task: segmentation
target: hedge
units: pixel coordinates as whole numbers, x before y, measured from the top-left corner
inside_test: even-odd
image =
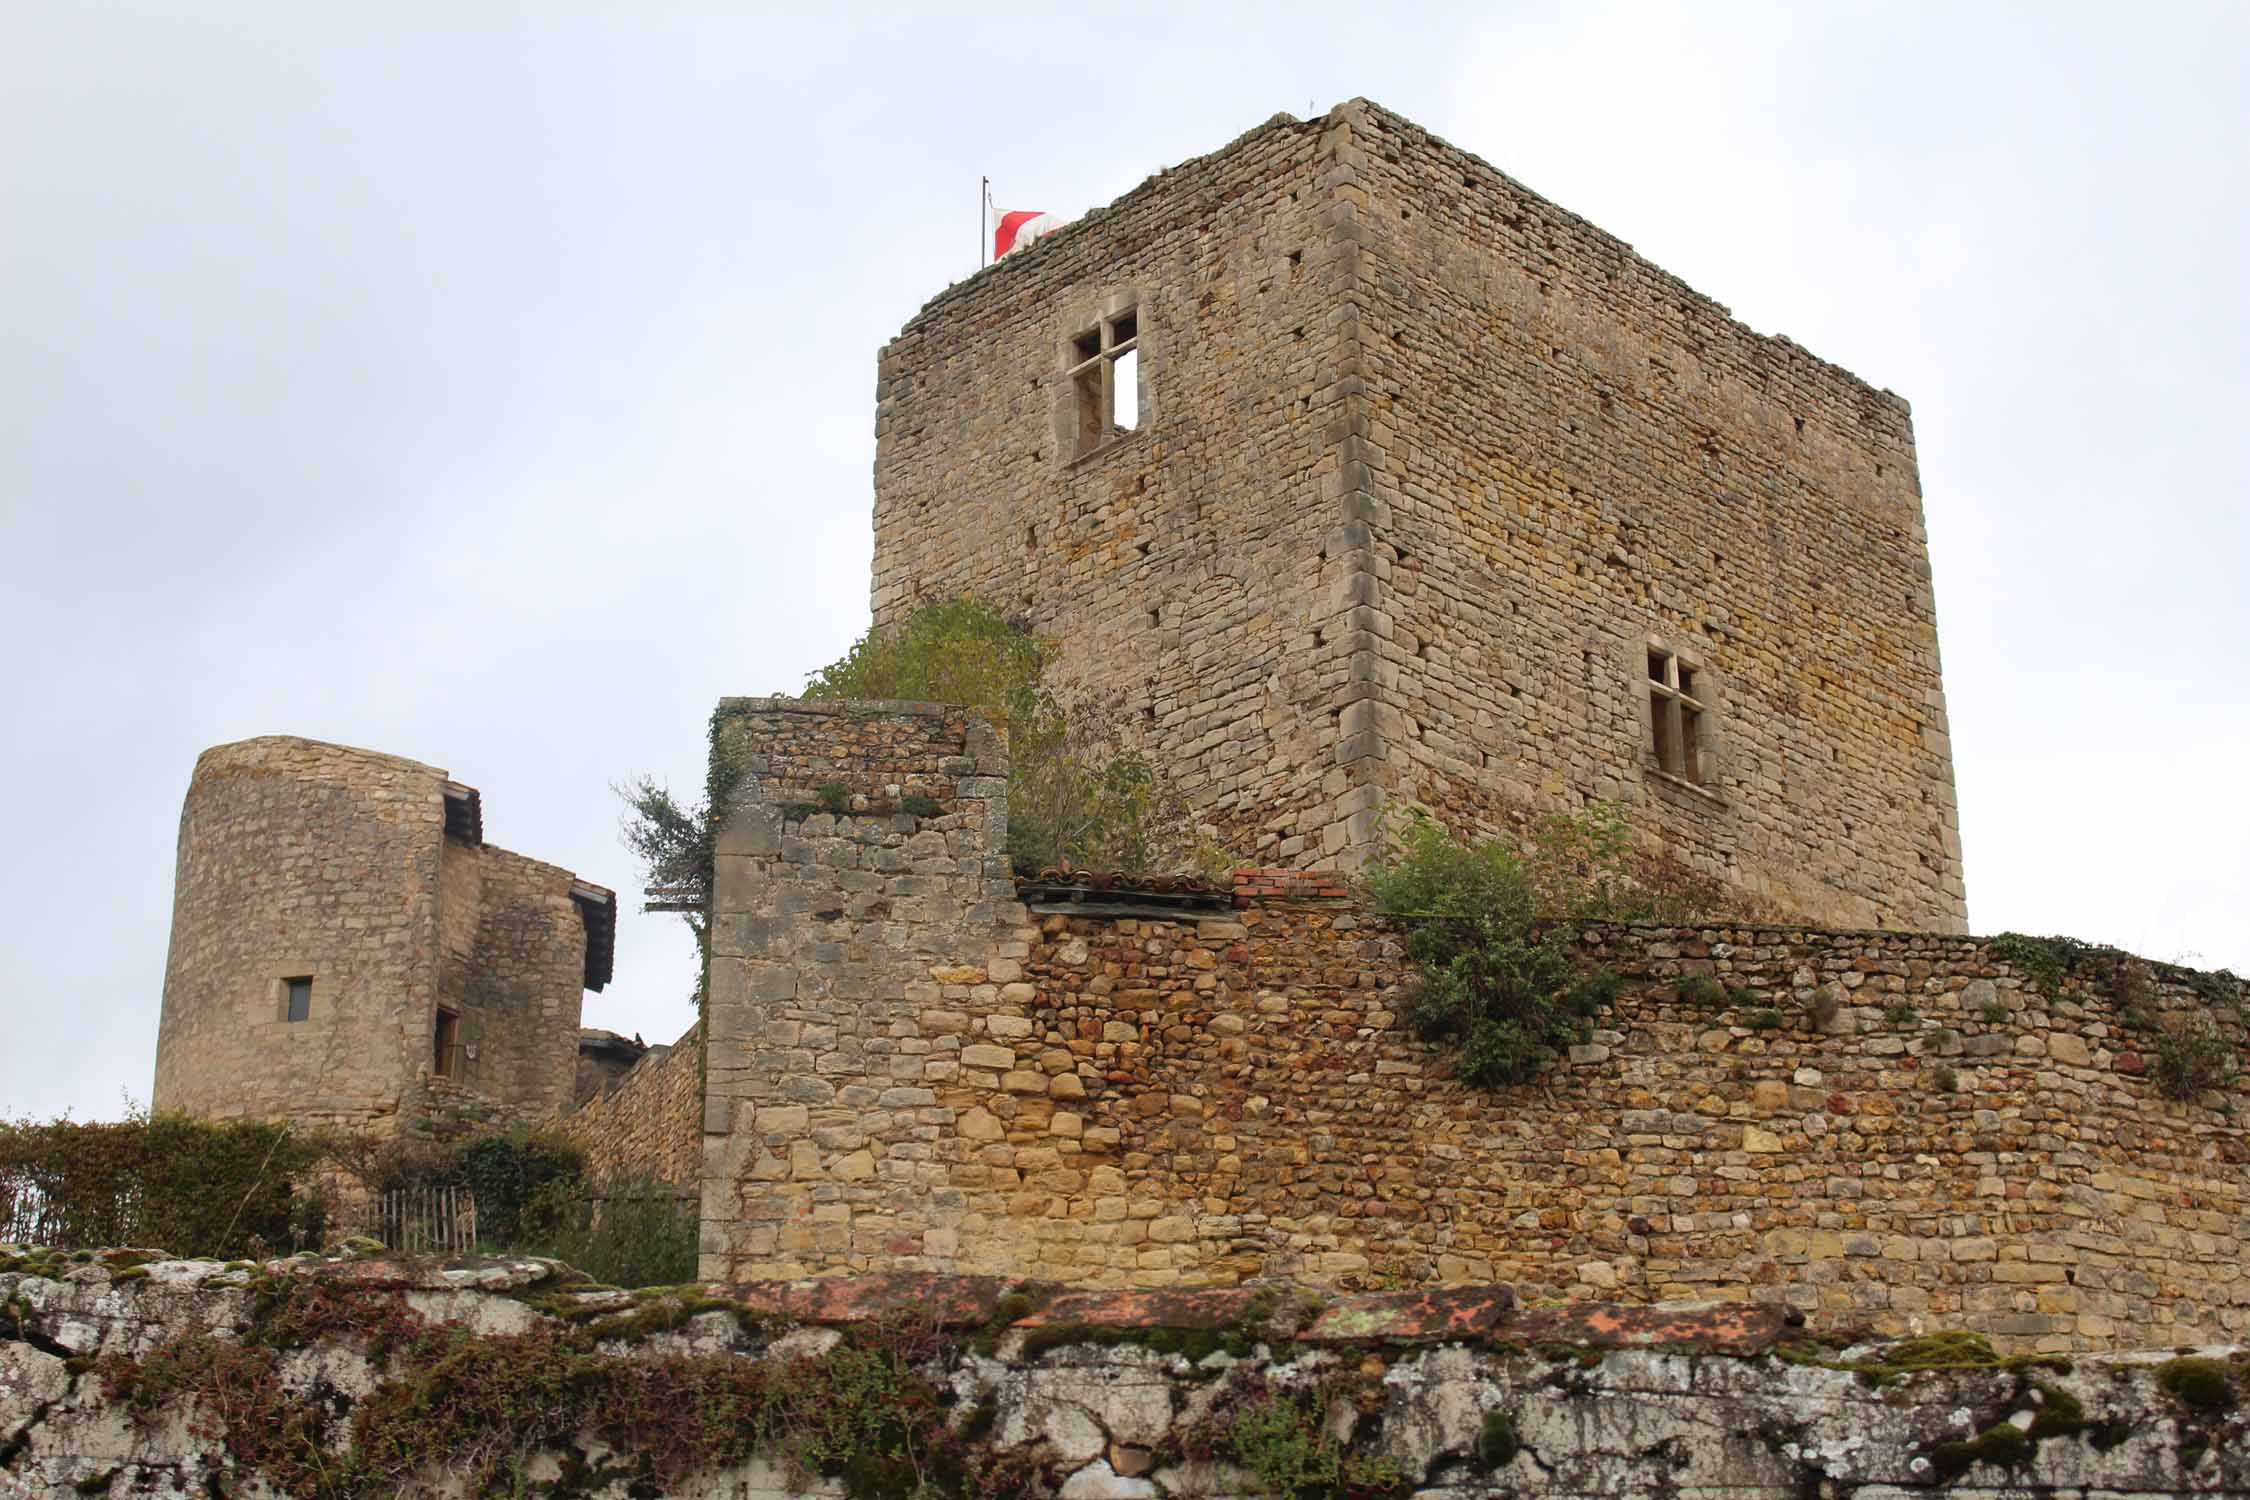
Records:
[[[171,1114],[138,1116],[116,1122],[0,1122],[0,1240],[68,1248],[123,1246],[160,1248],[177,1255],[228,1259],[289,1251],[318,1244],[325,1229],[326,1205],[313,1174],[326,1149],[318,1138],[287,1125],[245,1121],[207,1121]]]

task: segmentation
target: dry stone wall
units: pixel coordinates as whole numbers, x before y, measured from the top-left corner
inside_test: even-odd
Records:
[[[1965,909],[1946,718],[1912,433],[1906,405],[1782,339],[1761,337],[1621,243],[1391,113],[1357,100],[1312,123],[1280,116],[1220,151],[1173,170],[935,298],[881,355],[873,606],[880,626],[922,599],[977,592],[1060,640],[1065,691],[1153,749],[1244,857],[1275,865],[1351,864],[1369,849],[1383,805],[1419,804],[1459,827],[1497,830],[1596,798],[1625,803],[1645,847],[1730,884],[1743,910],[1839,926],[1961,930]],[[1056,420],[1069,398],[1064,342],[1094,315],[1140,299],[1142,430],[1075,460]],[[1706,709],[1693,782],[1658,765],[1647,687],[1651,643],[1691,663]]]
[[[946,711],[755,700],[729,723],[756,761],[723,844],[714,927],[711,1083],[705,1114],[705,1274],[782,1277],[910,1266],[1145,1288],[1289,1275],[1336,1288],[1507,1281],[1530,1297],[1772,1299],[1828,1329],[1972,1328],[2012,1348],[2059,1350],[2234,1337],[2250,1330],[2250,1195],[2242,1084],[2183,1103],[2163,1097],[2148,1072],[2157,1039],[2200,1016],[2241,1024],[2242,982],[2139,965],[2101,975],[2037,979],[1977,938],[1760,926],[1585,927],[1577,939],[1625,985],[1589,1040],[1539,1083],[1491,1093],[1454,1079],[1446,1055],[1396,1024],[1409,974],[1398,933],[1358,911],[1330,876],[1246,871],[1232,912],[1206,918],[1087,916],[1018,905],[994,851],[1005,787]],[[843,781],[868,812],[795,817],[785,809],[826,780]],[[892,786],[931,786],[946,813],[928,823],[879,811]]]
[[[1910,1351],[1868,1345],[1845,1351],[1888,1384],[1821,1363],[1768,1308],[1513,1310],[1505,1296],[1311,1298],[1289,1286],[1197,1296],[1057,1294],[986,1279],[906,1276],[702,1287],[643,1295],[586,1287],[550,1261],[293,1260],[260,1267],[111,1256],[75,1263],[0,1253],[0,1497],[93,1494],[208,1500],[274,1495],[461,1497],[500,1490],[615,1500],[652,1494],[734,1500],[976,1494],[992,1500],[1273,1500],[1351,1463],[1351,1492],[1395,1500],[1518,1496],[1756,1500],[1903,1500],[1938,1487],[1965,1500],[2045,1494],[2111,1500],[2250,1492],[2250,1428],[2237,1405],[2248,1383],[2230,1349],[1909,1374],[1896,1367]],[[877,1417],[824,1466],[806,1435]],[[884,1460],[909,1427],[923,1465]]]
[[[601,1090],[558,1121],[559,1132],[586,1152],[589,1170],[599,1176],[634,1173],[685,1186],[700,1182],[702,1161],[702,1051],[699,1027],[692,1027],[671,1048],[652,1050],[611,1089]]]

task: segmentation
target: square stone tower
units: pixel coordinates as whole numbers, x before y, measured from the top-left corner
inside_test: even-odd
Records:
[[[1961,930],[1965,909],[1954,788],[1915,452],[1907,403],[1777,337],[1761,336],[1615,239],[1393,113],[1356,100],[1311,123],[1283,115],[984,270],[931,301],[880,355],[872,602],[878,626],[926,599],[972,593],[997,601],[1058,641],[1064,690],[1158,754],[1246,858],[1277,865],[1350,865],[1366,850],[1384,805],[1421,805],[1455,828],[1493,830],[1599,798],[1624,804],[1645,847],[1722,879],[1760,908],[1831,926]]]

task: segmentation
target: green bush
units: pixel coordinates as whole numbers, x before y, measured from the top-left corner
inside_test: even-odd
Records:
[[[2190,1101],[2209,1089],[2219,1088],[2232,1081],[2238,1071],[2237,1052],[2232,1038],[2210,1017],[2196,1017],[2177,1030],[2163,1034],[2158,1040],[2152,1073],[2161,1091],[2169,1098]]]
[[[1066,713],[1046,684],[1047,645],[988,603],[966,598],[924,604],[893,629],[863,635],[840,660],[814,673],[802,691],[807,699],[886,699],[955,704],[979,710],[1007,732],[1010,757],[1008,854],[1018,874],[1031,874],[1049,866],[1121,873],[1222,873],[1231,861],[1203,832],[1187,799],[1152,760],[1124,746],[1122,733],[1092,704]],[[726,808],[741,769],[715,753],[704,799],[688,806],[646,775],[615,789],[626,805],[621,837],[642,863],[646,885],[669,889],[700,940],[709,893],[716,831],[712,810]],[[825,785],[806,809],[840,814],[849,807],[846,787]],[[925,792],[902,796],[900,810],[926,818],[940,809]],[[716,746],[724,719],[714,715],[711,738]]]
[[[805,698],[891,698],[959,704],[983,711],[1007,731],[1010,752],[1009,853],[1017,873],[1030,874],[1049,866],[1121,873],[1217,873],[1228,861],[1201,833],[1190,804],[1153,761],[1121,744],[1122,737],[1094,705],[1066,713],[1044,680],[1049,646],[988,603],[967,598],[926,603],[891,631],[864,635],[842,659],[812,676]]]
[[[638,1287],[677,1284],[692,1279],[696,1266],[697,1202],[676,1186],[631,1173],[599,1178],[588,1174],[583,1153],[570,1141],[537,1131],[497,1132],[450,1143],[357,1140],[337,1145],[338,1164],[371,1193],[449,1187],[466,1188],[475,1201],[477,1244],[489,1252],[550,1255],[607,1284]]]
[[[1617,976],[1575,958],[1560,919],[1629,920],[1647,917],[1663,900],[1635,881],[1619,814],[1601,806],[1569,819],[1552,820],[1535,834],[1526,853],[1504,838],[1461,842],[1419,813],[1388,823],[1380,850],[1360,881],[1370,909],[1402,920],[1418,982],[1401,1010],[1405,1024],[1424,1039],[1454,1043],[1461,1077],[1491,1088],[1534,1078],[1586,1030],[1586,1022],[1616,997]]]
[[[1224,1389],[1182,1445],[1190,1459],[1221,1459],[1247,1471],[1256,1480],[1256,1493],[1274,1500],[1372,1500],[1404,1493],[1410,1487],[1393,1458],[1355,1450],[1347,1440],[1339,1442],[1326,1420],[1331,1388],[1283,1390],[1260,1378]]]
[[[521,1249],[552,1234],[563,1205],[581,1191],[585,1175],[585,1157],[577,1146],[559,1137],[528,1130],[479,1136],[462,1143],[455,1152],[460,1182],[469,1188],[476,1200],[478,1237],[502,1249]]]
[[[628,1174],[604,1178],[576,1178],[552,1185],[534,1200],[537,1212],[526,1216],[544,1227],[522,1249],[559,1258],[599,1282],[628,1288],[675,1286],[692,1280],[696,1273],[699,1200],[676,1187],[642,1176]]]
[[[839,660],[813,673],[801,694],[806,698],[916,701],[978,707],[1012,730],[1051,711],[1042,701],[1044,656],[1039,639],[990,604],[970,597],[925,603],[890,630],[865,633]]]
[[[237,1120],[211,1122],[174,1114],[136,1114],[120,1122],[0,1122],[0,1238],[71,1248],[137,1246],[161,1248],[179,1256],[231,1259],[318,1245],[325,1229],[327,1206],[313,1175],[326,1150],[320,1135],[287,1125]]]

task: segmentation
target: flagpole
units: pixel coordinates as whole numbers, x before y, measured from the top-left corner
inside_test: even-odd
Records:
[[[989,177],[980,177],[980,221],[979,244],[979,264],[980,270],[987,262],[989,190]]]

